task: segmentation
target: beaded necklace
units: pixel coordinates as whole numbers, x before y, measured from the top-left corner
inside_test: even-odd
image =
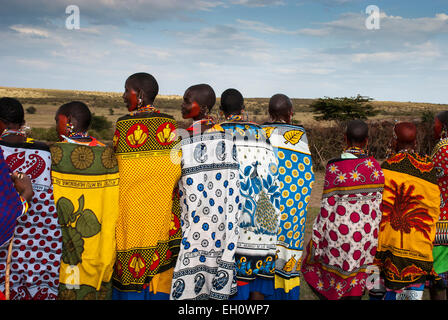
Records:
[[[129,115],[133,116],[137,114],[144,113],[150,113],[154,112],[156,113],[160,113],[160,111],[156,108],[151,105],[149,105],[142,107],[137,109],[137,110],[130,112]]]
[[[345,153],[349,153],[355,155],[368,156],[368,152],[367,152],[363,149],[359,147],[351,146],[353,147],[349,147],[345,148],[343,152]]]

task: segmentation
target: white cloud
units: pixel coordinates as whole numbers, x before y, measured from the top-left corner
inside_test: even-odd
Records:
[[[48,38],[49,36],[49,32],[45,30],[39,28],[22,26],[23,25],[14,25],[9,27],[10,29],[19,33],[20,34],[28,36],[33,36],[37,37]]]

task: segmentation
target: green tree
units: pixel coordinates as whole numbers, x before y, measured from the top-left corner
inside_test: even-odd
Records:
[[[314,118],[317,120],[333,120],[339,123],[343,123],[350,120],[357,119],[365,120],[369,117],[377,115],[379,111],[374,109],[374,108],[369,102],[373,100],[372,98],[359,95],[355,97],[339,97],[333,98],[327,97],[321,98],[312,103],[310,107],[311,107],[313,113],[316,114]]]

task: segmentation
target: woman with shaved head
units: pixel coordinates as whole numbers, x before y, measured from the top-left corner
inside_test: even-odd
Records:
[[[347,145],[340,157],[329,161],[326,168],[323,193],[321,204],[321,210],[314,223],[311,241],[307,247],[307,253],[301,269],[305,280],[320,299],[337,300],[360,300],[364,294],[366,288],[367,268],[372,264],[376,250],[379,223],[381,218],[380,211],[384,179],[380,165],[367,151],[368,133],[368,126],[363,120],[353,120],[348,123],[345,138]]]
[[[439,218],[440,195],[435,168],[429,157],[417,154],[416,149],[417,130],[415,124],[408,122],[402,122],[396,124],[393,130],[393,137],[391,144],[394,154],[387,159],[382,165],[385,178],[382,207],[382,217],[378,240],[378,246],[375,261],[380,270],[383,285],[372,291],[371,299],[400,300],[405,299],[421,301],[426,280],[436,276],[433,265],[433,244],[436,232],[436,224]]]
[[[281,200],[280,201],[281,218],[277,237],[278,241],[276,246],[277,256],[275,263],[275,290],[273,295],[265,297],[266,299],[285,300],[299,300],[300,294],[300,268],[304,244],[305,226],[308,205],[314,181],[311,153],[309,149],[307,136],[305,130],[302,126],[292,124],[293,106],[289,97],[283,94],[276,94],[270,98],[268,110],[271,120],[262,126],[270,140],[279,163],[279,175]]]

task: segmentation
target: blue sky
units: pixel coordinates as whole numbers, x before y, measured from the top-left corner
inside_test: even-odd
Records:
[[[209,83],[219,96],[228,87],[238,88],[246,97],[269,97],[276,93],[283,93],[296,98],[339,97],[360,94],[382,100],[448,103],[448,1],[356,0],[168,0],[162,1],[120,0],[20,0],[12,1],[0,0],[0,39],[2,46],[0,53],[0,86],[106,91],[122,91],[125,79],[132,73],[142,71],[152,73],[159,82],[161,94],[182,94],[188,86],[199,83]],[[80,10],[80,30],[67,30],[65,7],[76,4]],[[364,24],[368,16],[365,8],[375,4],[380,10],[380,30],[368,30]]]

